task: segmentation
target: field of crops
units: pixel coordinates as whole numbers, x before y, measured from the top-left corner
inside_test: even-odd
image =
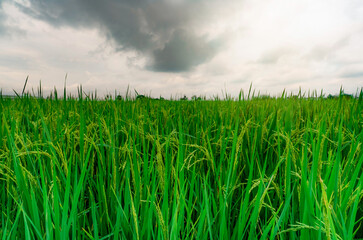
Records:
[[[93,100],[85,97],[62,99],[44,99],[27,96],[13,99],[0,97],[0,239],[255,239],[358,239],[363,237],[363,95],[356,98],[341,97],[334,100],[316,97],[304,98],[256,98],[245,100],[222,100],[174,101],[145,99],[133,100],[123,99]]]

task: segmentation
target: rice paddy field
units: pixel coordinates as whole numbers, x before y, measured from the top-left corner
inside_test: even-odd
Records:
[[[11,99],[0,96],[0,239],[7,239],[255,239],[363,239],[363,129],[363,91],[354,98],[342,97],[329,99],[317,96],[289,98],[283,95],[277,98],[250,97],[237,99],[186,101],[118,98],[102,100],[80,95],[76,97],[43,99],[26,95]]]

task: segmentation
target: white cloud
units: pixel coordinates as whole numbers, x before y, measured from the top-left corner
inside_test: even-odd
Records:
[[[208,96],[219,93],[226,88],[228,92],[236,96],[241,88],[248,89],[251,82],[256,89],[266,93],[279,94],[285,88],[289,91],[297,91],[301,87],[306,90],[323,89],[327,92],[336,93],[342,84],[346,91],[355,92],[357,88],[363,86],[363,44],[363,2],[358,0],[347,1],[343,0],[305,0],[293,1],[279,0],[268,2],[260,0],[247,0],[241,3],[234,1],[215,2],[212,9],[207,9],[208,14],[206,18],[209,22],[197,21],[202,35],[209,40],[219,36],[223,43],[218,51],[206,61],[186,72],[180,73],[165,73],[148,71],[145,67],[149,61],[147,57],[134,50],[117,51],[117,45],[106,37],[99,28],[73,28],[69,26],[55,27],[41,20],[37,20],[23,13],[12,2],[6,2],[1,5],[8,21],[6,27],[11,26],[26,33],[17,37],[10,37],[0,32],[0,88],[5,92],[11,93],[13,89],[21,88],[27,75],[31,76],[27,87],[36,88],[40,79],[45,89],[63,88],[65,74],[68,73],[68,84],[75,92],[77,84],[82,84],[86,91],[96,90],[100,95],[117,90],[123,93],[129,84],[131,88],[136,88],[139,92],[159,96],[204,94]]]

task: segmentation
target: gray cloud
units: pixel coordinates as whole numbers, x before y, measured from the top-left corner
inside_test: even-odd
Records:
[[[276,64],[279,60],[285,56],[293,53],[293,50],[289,48],[285,47],[280,47],[264,53],[261,56],[257,61],[258,63],[265,64]]]
[[[210,13],[214,2],[218,4],[218,0],[207,0],[175,2],[166,0],[106,0],[102,1],[96,0],[30,0],[30,6],[18,5],[23,11],[33,17],[47,22],[57,27],[68,26],[76,28],[96,28],[114,44],[116,51],[137,51],[149,59],[149,63],[144,67],[154,71],[173,72],[187,71],[198,65],[211,59],[217,52],[216,43],[218,39],[209,40],[206,36],[196,34],[204,24],[208,24],[212,17]]]
[[[30,60],[23,57],[16,56],[8,54],[1,54],[0,57],[0,66],[7,66],[12,68],[13,69],[29,70],[31,65],[31,61]]]
[[[2,37],[7,36],[5,37],[20,36],[26,35],[25,34],[24,30],[21,29],[13,25],[9,24],[8,17],[8,16],[4,9],[4,4],[5,0],[0,0],[0,36]]]
[[[5,24],[6,16],[3,9],[3,2],[0,0],[0,35],[3,35],[7,34],[7,28]]]
[[[363,71],[348,71],[344,72],[344,73],[340,75],[340,77],[347,78],[362,78],[363,80]]]
[[[204,62],[208,60],[213,57],[216,52],[218,47],[216,43],[207,40],[203,37],[198,37],[183,30],[178,30],[173,33],[173,35],[170,41],[166,43],[162,49],[158,49],[154,51],[152,57],[153,60],[151,68],[156,71],[171,72],[181,72],[190,70],[191,68]]]
[[[351,37],[350,34],[347,35],[339,39],[332,44],[331,45],[319,46],[314,46],[306,57],[308,59],[316,61],[320,61],[329,59],[333,58],[336,53],[340,50],[348,45]]]

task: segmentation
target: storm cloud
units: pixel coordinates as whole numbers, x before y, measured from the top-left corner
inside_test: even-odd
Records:
[[[75,28],[89,28],[98,29],[115,47],[116,51],[136,51],[147,59],[146,68],[153,71],[172,72],[181,72],[191,70],[196,66],[210,60],[218,51],[217,44],[219,36],[214,36],[212,39],[199,29],[212,20],[211,9],[213,4],[219,4],[218,0],[201,0],[196,2],[188,1],[144,0],[107,0],[103,1],[95,0],[31,0],[28,6],[18,4],[23,12],[57,27],[68,26]]]
[[[272,2],[260,0],[94,0],[0,0],[0,88],[9,94],[13,93],[12,89],[22,89],[25,77],[29,75],[28,87],[36,89],[40,78],[45,89],[63,88],[66,73],[69,92],[77,93],[77,86],[82,85],[85,90],[106,94],[115,89],[126,92],[128,85],[143,94],[151,94],[155,97],[172,95],[189,96],[204,94],[214,95],[222,89],[226,89],[232,94],[238,95],[240,89],[248,88],[252,82],[255,88],[270,94],[279,94],[281,90],[296,91],[300,89],[323,89],[333,95],[343,86],[346,91],[355,92],[357,86],[363,86],[363,56],[363,2],[359,0],[319,0],[311,4],[310,0],[287,1],[277,0]]]
[[[182,30],[179,30],[174,32],[172,37],[170,41],[166,43],[162,49],[158,49],[153,52],[152,58],[154,62],[152,64],[152,68],[157,71],[168,72],[181,72],[189,70],[194,66],[198,65],[212,58],[218,48],[217,44],[212,42],[208,42],[205,38],[196,36]]]

